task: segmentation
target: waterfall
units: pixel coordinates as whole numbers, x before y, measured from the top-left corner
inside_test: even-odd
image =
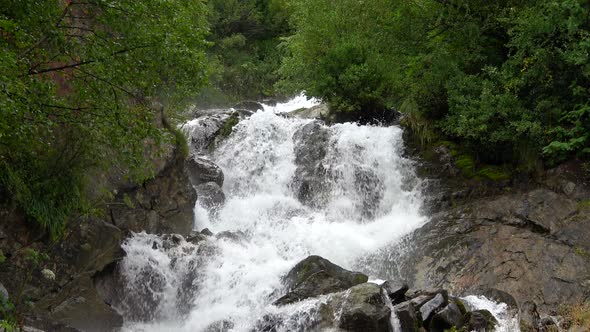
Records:
[[[130,331],[259,331],[261,323],[280,316],[286,321],[279,330],[290,331],[305,331],[323,297],[278,308],[270,304],[282,294],[281,277],[299,261],[309,255],[319,255],[345,268],[368,273],[380,269],[370,265],[384,262],[372,259],[369,264],[363,258],[391,245],[426,222],[427,218],[421,214],[421,182],[414,172],[413,162],[403,156],[402,130],[396,126],[383,127],[346,123],[327,126],[313,120],[293,118],[283,114],[304,106],[312,106],[314,102],[301,97],[287,103],[264,107],[234,127],[232,134],[207,157],[222,168],[225,175],[223,189],[227,198],[225,204],[214,214],[209,214],[200,206],[195,207],[195,229],[209,228],[214,234],[230,230],[234,236],[210,237],[196,245],[180,238],[171,245],[154,235],[136,234],[124,245],[127,255],[120,267],[127,280],[127,292],[151,292],[150,305],[158,308],[145,319],[130,319],[129,308],[122,306],[116,308],[128,318],[124,329]],[[140,276],[150,274],[148,283]],[[371,276],[382,279],[388,276]]]

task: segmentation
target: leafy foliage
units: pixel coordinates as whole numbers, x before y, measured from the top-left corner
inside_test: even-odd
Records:
[[[0,37],[1,41],[0,69],[0,185],[8,190],[30,217],[34,219],[56,239],[62,233],[66,218],[73,213],[84,211],[84,175],[89,167],[110,167],[115,160],[130,168],[130,177],[140,181],[150,174],[144,159],[145,139],[161,142],[171,136],[158,124],[159,114],[151,105],[157,100],[164,103],[170,109],[180,106],[185,98],[205,83],[207,65],[204,51],[207,45],[206,5],[200,1],[165,1],[161,0],[133,1],[90,0],[82,2],[53,0],[32,1],[0,0]]]
[[[278,47],[281,37],[290,33],[289,17],[290,1],[284,0],[208,0],[209,20],[212,33],[209,38],[214,44],[209,53],[209,60],[212,65],[212,87],[204,91],[197,101],[201,104],[221,104],[242,99],[256,99],[275,95],[274,85],[279,77],[277,72],[281,59],[281,51]]]
[[[360,116],[377,108],[388,109],[395,107],[406,115],[404,121],[428,142],[433,141],[437,135],[446,135],[476,154],[478,160],[495,163],[512,162],[531,169],[541,159],[550,164],[575,156],[587,159],[590,155],[590,22],[590,2],[579,0],[503,1],[431,0],[408,1],[392,0],[364,1],[295,0],[293,17],[296,33],[285,41],[290,54],[281,66],[282,86],[293,90],[304,89],[311,95],[327,101],[335,112],[353,112]]]

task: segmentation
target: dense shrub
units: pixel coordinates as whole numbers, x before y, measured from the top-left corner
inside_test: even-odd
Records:
[[[510,162],[529,168],[542,159],[549,165],[573,157],[588,158],[590,154],[590,18],[590,2],[581,0],[553,1],[504,0],[500,1],[434,0],[407,1],[393,0],[363,1],[296,0],[294,19],[295,34],[286,41],[290,54],[283,62],[281,72],[284,78],[281,84],[294,90],[301,89],[328,102],[335,112],[356,112],[358,116],[377,107],[388,109],[392,107],[406,113],[406,122],[429,142],[435,135],[443,135],[458,142],[476,154],[480,160],[497,163]]]

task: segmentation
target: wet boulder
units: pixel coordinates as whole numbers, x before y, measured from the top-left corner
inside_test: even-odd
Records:
[[[186,241],[196,245],[203,241],[206,241],[207,237],[207,235],[197,231],[191,231],[188,236],[187,235]]]
[[[441,293],[437,294],[430,300],[421,306],[419,310],[422,321],[424,326],[427,327],[429,324],[431,319],[435,314],[448,304],[447,300]]]
[[[401,332],[417,332],[421,326],[419,317],[412,302],[411,301],[407,301],[397,305],[392,308],[398,321]]]
[[[295,150],[296,164],[309,168],[313,168],[317,166],[317,164],[321,162],[325,156],[327,151],[327,144],[329,140],[329,133],[327,128],[319,121],[315,121],[307,124],[302,127],[293,134],[293,139],[296,143]]]
[[[430,322],[429,327],[429,331],[434,332],[443,332],[452,328],[453,327],[459,327],[463,325],[463,313],[459,305],[452,300],[447,306],[434,315]]]
[[[215,234],[212,231],[207,228],[204,228],[200,233],[206,236],[212,236]]]
[[[331,293],[342,291],[359,284],[367,282],[368,277],[362,273],[349,271],[342,268],[319,256],[310,256],[297,264],[284,278],[284,284],[288,293],[274,302],[275,305],[283,305],[299,301],[308,298]]]
[[[487,310],[477,310],[469,312],[465,315],[466,329],[470,331],[480,332],[493,331],[498,323],[494,316]]]
[[[391,332],[392,328],[390,320],[391,314],[391,310],[386,303],[385,294],[380,286],[372,283],[364,283],[355,286],[345,291],[333,295],[322,309],[320,309],[323,323],[326,327],[326,321],[332,321],[333,326],[345,331],[358,332]]]
[[[249,332],[276,332],[283,327],[284,323],[283,322],[283,318],[276,314],[266,314],[258,320],[255,325],[255,328]]]
[[[204,332],[226,332],[231,331],[234,327],[234,323],[228,320],[222,320],[211,324],[211,325],[205,328]]]
[[[405,295],[409,288],[407,283],[398,281],[390,280],[386,280],[382,285],[383,289],[387,294],[393,305],[403,302],[405,299]]]
[[[216,235],[217,239],[226,239],[235,242],[241,242],[246,240],[247,236],[244,232],[240,231],[224,231],[222,232],[221,232]]]
[[[354,179],[357,192],[361,199],[358,204],[357,210],[360,211],[362,216],[366,218],[373,218],[383,198],[384,192],[384,187],[382,182],[376,173],[372,170],[368,168],[357,168],[354,172]]]
[[[192,156],[186,160],[186,168],[187,168],[190,180],[193,186],[198,186],[205,183],[212,182],[216,183],[220,187],[223,185],[224,175],[220,167],[211,161],[205,158],[196,156]]]
[[[178,234],[166,234],[162,236],[162,245],[163,249],[167,250],[178,247],[180,245],[184,242],[185,242],[184,237]],[[157,243],[153,243],[156,245],[156,249],[157,247]]]
[[[147,181],[142,185],[130,190],[117,192],[116,199],[117,204],[109,204],[109,214],[112,224],[123,231],[156,233],[160,234],[167,233],[176,233],[186,235],[192,230],[193,222],[194,207],[197,195],[190,181],[190,175],[185,163],[175,163],[166,168],[154,178]]]
[[[230,120],[232,116],[231,112],[220,110],[216,113],[212,114],[194,114],[200,117],[184,124],[182,128],[185,133],[189,136],[189,142],[191,149],[194,153],[201,154],[206,153],[215,140],[221,130]]]
[[[296,169],[293,181],[293,185],[298,198],[304,204],[315,207],[321,206],[326,198],[322,196],[327,192],[328,186],[325,180],[327,174],[322,162],[326,156],[329,139],[329,134],[328,129],[324,127],[320,121],[309,122],[294,133],[293,138],[295,145],[294,149]]]
[[[327,104],[321,104],[308,108],[302,108],[294,111],[289,114],[295,117],[305,119],[322,119],[326,118],[329,114],[329,108]]]
[[[208,210],[217,210],[225,203],[226,197],[223,191],[219,185],[215,182],[208,182],[199,185],[195,188],[197,192],[197,202],[203,207]]]

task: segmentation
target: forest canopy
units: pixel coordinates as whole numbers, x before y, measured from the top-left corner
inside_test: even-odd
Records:
[[[290,54],[284,61],[281,69],[284,84],[294,90],[301,89],[328,102],[334,111],[362,114],[378,109],[400,110],[404,115],[406,123],[427,140],[442,136],[456,141],[491,162],[509,162],[528,167],[540,160],[553,164],[574,156],[588,158],[590,153],[590,2],[583,0],[496,1],[472,0],[424,0],[410,1],[388,0],[363,1],[355,0],[296,0],[293,16],[295,32],[287,41]]]

